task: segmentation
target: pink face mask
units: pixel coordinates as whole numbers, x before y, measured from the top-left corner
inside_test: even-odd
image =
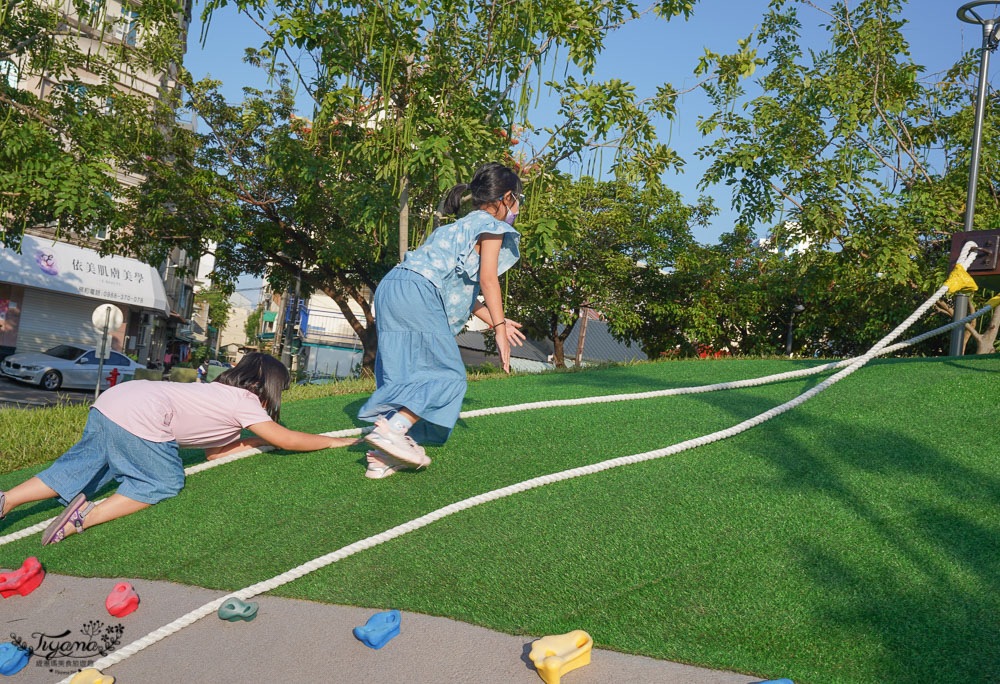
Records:
[[[514,227],[515,220],[519,212],[512,212],[508,206],[507,208],[507,213],[505,217],[505,222]]]

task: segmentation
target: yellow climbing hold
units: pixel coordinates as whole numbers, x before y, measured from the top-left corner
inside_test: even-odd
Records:
[[[1000,308],[1000,294],[990,299],[985,305],[991,306],[994,310]]]
[[[98,670],[93,668],[89,668],[80,671],[70,680],[70,684],[113,684],[115,680],[114,676],[104,675]]]
[[[949,290],[949,294],[974,292],[979,289],[973,279],[961,264],[956,264],[945,283]]]
[[[547,684],[559,684],[561,676],[572,670],[579,668],[590,663],[593,641],[589,634],[582,630],[575,630],[566,634],[546,636],[534,642],[529,655],[543,681]]]

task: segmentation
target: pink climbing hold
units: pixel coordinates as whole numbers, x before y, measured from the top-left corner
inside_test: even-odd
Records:
[[[45,573],[37,557],[30,557],[25,560],[20,569],[10,572],[0,574],[0,595],[4,598],[10,597],[16,593],[25,596],[37,588],[43,580]]]
[[[129,614],[135,610],[139,603],[139,598],[134,588],[130,583],[124,582],[119,582],[113,589],[106,599],[106,607],[109,613],[115,617],[123,617]]]

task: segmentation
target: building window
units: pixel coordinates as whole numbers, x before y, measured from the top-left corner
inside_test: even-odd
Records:
[[[101,21],[105,13],[105,0],[90,0],[87,4],[88,8],[86,19],[90,24],[95,25]]]
[[[135,47],[137,39],[137,34],[139,26],[138,13],[124,5],[121,11],[121,18],[115,24],[113,30],[113,35],[127,45]]]
[[[11,89],[16,89],[19,81],[19,71],[17,67],[13,62],[6,60],[2,60],[0,63],[0,81],[6,81],[8,85]]]
[[[108,235],[108,227],[101,227],[103,228],[96,229],[93,233],[93,237],[98,240],[102,241],[107,239]]]

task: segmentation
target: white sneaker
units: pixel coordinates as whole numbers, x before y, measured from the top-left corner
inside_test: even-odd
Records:
[[[384,417],[380,416],[375,420],[375,427],[372,431],[365,435],[364,440],[387,454],[405,463],[419,467],[424,467],[430,464],[430,458],[426,456],[424,449],[405,433],[395,431]]]
[[[367,461],[366,477],[370,479],[381,479],[390,476],[401,470],[414,468],[412,464],[400,461],[378,450],[370,450],[366,453]],[[431,461],[428,457],[427,464]]]

